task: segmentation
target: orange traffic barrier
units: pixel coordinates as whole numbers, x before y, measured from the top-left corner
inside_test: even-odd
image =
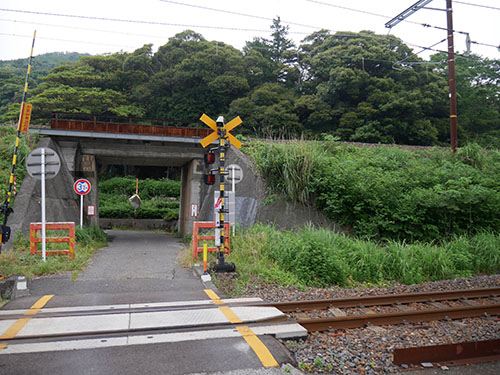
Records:
[[[46,222],[46,230],[68,230],[68,236],[60,236],[46,237],[46,243],[68,243],[68,249],[46,250],[46,255],[69,255],[72,260],[75,256],[75,222]],[[37,244],[42,242],[41,236],[37,236],[37,231],[42,230],[42,223],[30,223],[30,250],[31,254],[41,254],[42,250],[37,250]]]
[[[199,241],[215,241],[215,235],[199,235],[199,229],[215,229],[214,222],[193,222],[193,256],[198,260],[198,253],[203,252],[203,247],[199,247]],[[225,242],[224,251],[228,256],[230,253],[230,236],[229,238],[230,230],[230,225],[227,221],[224,225],[225,237]],[[219,249],[213,245],[212,247],[208,246],[206,251],[213,252]]]

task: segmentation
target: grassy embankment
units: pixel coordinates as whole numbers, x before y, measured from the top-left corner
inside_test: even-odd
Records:
[[[268,226],[258,225],[240,232],[232,241],[232,254],[228,260],[236,263],[239,275],[234,293],[239,293],[255,282],[276,283],[282,285],[317,286],[404,283],[408,284],[488,273],[492,274],[500,271],[500,155],[497,151],[485,151],[474,145],[460,148],[456,156],[445,150],[410,151],[384,147],[362,148],[340,144],[331,139],[323,142],[294,142],[279,144],[255,142],[248,144],[245,151],[249,154],[270,187],[269,194],[314,206],[347,230],[347,235],[310,227],[289,231],[280,231]]]
[[[68,256],[47,256],[47,262],[43,262],[41,255],[31,255],[29,248],[29,239],[21,233],[12,233],[11,241],[15,242],[12,250],[2,252],[2,257],[0,263],[0,275],[7,277],[14,275],[24,275],[28,278],[39,275],[69,271],[73,271],[75,277],[95,251],[106,244],[106,236],[99,228],[76,228],[76,255],[74,260],[70,260]],[[0,200],[2,205],[6,197],[16,136],[16,129],[11,126],[0,126]],[[17,177],[17,189],[21,187],[22,179],[26,174],[25,159],[38,142],[38,136],[29,133],[21,135],[15,173]],[[59,244],[48,244],[48,249],[59,246],[67,246]],[[3,216],[0,216],[3,224]]]

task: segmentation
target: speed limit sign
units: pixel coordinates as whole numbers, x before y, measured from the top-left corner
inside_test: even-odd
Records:
[[[89,181],[85,179],[80,179],[76,180],[73,187],[75,192],[76,193],[83,196],[83,195],[87,195],[91,190],[91,185]]]

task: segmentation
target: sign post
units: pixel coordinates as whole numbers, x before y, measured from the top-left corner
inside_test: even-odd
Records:
[[[224,258],[226,239],[228,235],[225,231],[225,216],[229,211],[226,207],[224,188],[225,176],[227,172],[224,164],[226,151],[230,146],[230,144],[239,149],[242,143],[229,132],[238,126],[243,122],[239,116],[226,123],[222,115],[215,121],[205,114],[199,119],[214,131],[200,141],[201,145],[205,148],[218,139],[220,144],[216,148],[219,153],[220,195],[214,206],[216,221],[215,238],[216,244],[219,249],[217,253],[217,264],[213,267],[216,272],[231,272],[235,271],[235,267],[234,263],[225,263]]]
[[[46,192],[45,185],[46,179],[50,179],[56,176],[60,169],[60,159],[57,153],[53,149],[41,147],[34,150],[30,153],[27,159],[26,164],[28,174],[33,178],[41,180],[41,212],[42,234],[42,255],[43,261],[46,261],[46,206],[45,201]]]
[[[236,210],[235,199],[235,185],[240,182],[243,178],[243,170],[238,164],[232,164],[227,167],[226,171],[226,181],[231,182],[232,186],[232,195],[234,210],[233,214],[234,218],[232,225],[231,223],[232,229],[232,234],[235,235],[236,222],[235,217],[236,219],[236,215],[235,208]]]
[[[84,227],[83,226],[83,205],[84,201],[83,197],[88,194],[91,190],[91,185],[89,181],[85,179],[79,179],[75,181],[73,188],[76,194],[80,195],[80,228]]]

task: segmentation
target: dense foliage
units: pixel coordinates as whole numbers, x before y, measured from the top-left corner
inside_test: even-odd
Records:
[[[28,63],[28,58],[20,59],[5,61],[0,61],[0,119],[15,121],[19,113],[19,105],[21,101],[24,89],[25,79]],[[30,74],[29,89],[31,90],[37,87],[45,76],[54,68],[64,63],[73,62],[77,62],[79,58],[80,54],[76,53],[48,53],[37,56],[32,59],[32,68]]]
[[[239,115],[245,123],[238,131],[249,134],[285,138],[303,135],[315,136],[325,132],[349,141],[428,145],[448,144],[449,139],[448,83],[445,56],[438,54],[433,56],[431,65],[417,56],[399,39],[391,35],[378,35],[369,31],[332,33],[322,30],[312,33],[297,47],[287,36],[288,30],[278,18],[273,21],[270,38],[254,38],[240,51],[222,42],[208,41],[200,34],[187,30],[172,37],[154,53],[150,43],[133,52],[96,56],[82,56],[78,62],[66,63],[53,68],[40,85],[36,81],[30,92],[34,121],[47,121],[54,111],[192,121],[197,121],[203,112],[213,116],[224,115],[229,118]],[[458,57],[456,62],[459,117],[459,141],[464,144],[471,139],[484,144],[498,145],[500,109],[499,82],[500,62],[475,56]],[[0,110],[0,120],[15,122],[24,73],[13,75],[0,67],[0,74],[7,74],[0,88],[0,109],[13,102],[8,112]]]
[[[358,236],[376,239],[389,239],[411,241],[430,241],[449,238],[454,235],[475,233],[485,230],[498,231],[500,222],[500,151],[486,152],[474,144],[459,149],[456,156],[448,151],[435,149],[420,151],[411,151],[390,147],[363,148],[346,145],[330,140],[325,142],[251,143],[245,148],[255,161],[260,172],[264,176],[269,187],[275,192],[283,195],[288,199],[306,204],[313,204],[330,218]]]
[[[305,228],[294,231],[280,231],[270,226],[258,224],[242,232],[232,239],[232,249],[231,258],[238,266],[238,284],[243,289],[256,282],[275,283],[282,285],[301,285],[306,286],[355,285],[359,283],[386,283],[398,282],[410,284],[483,274],[494,274],[500,270],[500,235],[491,233],[482,232],[472,236],[453,236],[449,242],[432,244],[420,243],[409,244],[402,242],[391,241],[380,243],[350,237],[323,229]]]
[[[129,197],[135,194],[136,184],[136,178],[131,176],[125,177],[114,177],[99,182],[99,215],[103,218],[125,218],[173,220],[178,218],[179,210],[180,182],[167,179],[156,180],[152,179],[139,180],[139,187],[138,192],[141,199],[141,205],[138,210],[134,210],[129,202]]]
[[[0,126],[0,205],[4,203],[7,198],[7,194],[9,186],[9,182],[12,165],[17,132],[15,128],[11,126]],[[25,160],[33,148],[35,148],[38,138],[36,135],[22,133],[20,139],[16,161],[15,173],[17,186],[17,191],[19,191],[23,179],[27,172],[26,171]],[[12,194],[11,198],[12,198],[10,206],[12,208],[14,197]],[[3,214],[0,214],[0,218],[3,224]]]

